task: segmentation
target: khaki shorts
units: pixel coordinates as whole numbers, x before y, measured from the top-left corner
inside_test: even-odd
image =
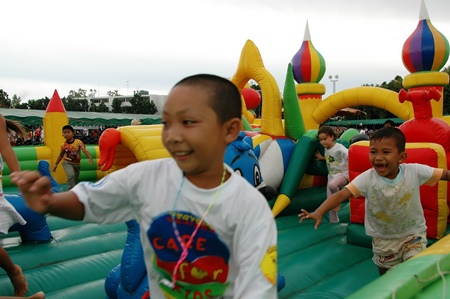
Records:
[[[385,269],[390,269],[402,262],[416,255],[420,252],[426,249],[427,243],[426,232],[424,232],[397,239],[382,239],[384,238],[373,237],[372,242],[373,250],[374,254],[373,259],[374,263],[378,266]]]

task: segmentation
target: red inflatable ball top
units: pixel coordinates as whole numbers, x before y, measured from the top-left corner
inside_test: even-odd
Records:
[[[255,90],[251,88],[244,88],[242,91],[242,95],[244,98],[247,109],[252,110],[250,109],[254,109],[260,104],[261,100],[261,97],[259,93]]]

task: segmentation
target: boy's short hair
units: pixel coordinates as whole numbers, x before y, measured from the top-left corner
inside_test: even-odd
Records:
[[[199,74],[187,77],[175,84],[173,88],[182,85],[199,86],[205,89],[210,95],[210,101],[211,107],[216,113],[220,123],[224,123],[229,120],[235,118],[241,118],[242,114],[242,109],[241,96],[237,87],[229,80],[215,75],[207,74]]]
[[[331,127],[327,126],[324,126],[320,127],[318,131],[318,135],[323,133],[324,134],[328,134],[326,135],[333,136],[335,140],[336,138],[337,140],[337,135],[335,131]]]
[[[404,152],[405,150],[406,139],[404,134],[400,129],[393,127],[384,127],[374,132],[370,137],[370,141],[379,141],[383,139],[394,139],[396,143],[399,153]]]
[[[70,125],[65,125],[62,127],[62,131],[67,130],[67,129],[71,131],[72,133],[76,133],[75,132],[74,128]]]

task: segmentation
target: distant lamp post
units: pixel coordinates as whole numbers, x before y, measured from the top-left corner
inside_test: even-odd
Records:
[[[336,91],[336,82],[338,81],[339,77],[340,76],[336,75],[335,74],[334,79],[332,75],[328,75],[330,76],[328,77],[333,84],[333,93],[337,92]]]

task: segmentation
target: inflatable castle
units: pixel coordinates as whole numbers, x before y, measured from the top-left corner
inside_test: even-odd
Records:
[[[282,101],[280,90],[270,72],[265,68],[261,53],[250,39],[244,45],[232,80],[243,94],[242,104],[244,125],[239,148],[252,151],[251,165],[257,165],[264,182],[245,177],[257,188],[269,186],[277,191],[265,192],[277,223],[278,233],[279,298],[431,298],[446,297],[446,274],[450,269],[450,238],[447,231],[450,192],[448,183],[442,181],[433,187],[421,187],[422,205],[425,211],[430,247],[418,256],[401,264],[380,278],[372,261],[371,240],[364,234],[364,198],[352,198],[341,207],[341,223],[327,223],[326,218],[319,230],[314,230],[312,222],[299,224],[297,215],[301,208],[313,211],[325,198],[326,168],[313,158],[315,150],[324,151],[317,140],[317,129],[340,110],[351,106],[368,105],[387,110],[405,121],[400,127],[407,139],[408,163],[422,163],[449,170],[450,132],[450,118],[443,115],[443,87],[449,84],[449,74],[439,71],[446,65],[449,55],[449,45],[446,37],[433,26],[422,0],[417,27],[405,41],[402,51],[402,60],[410,74],[403,79],[403,90],[399,93],[377,87],[357,87],[337,92],[324,99],[325,87],[321,82],[326,70],[325,59],[313,45],[307,24],[301,47],[287,66]],[[14,261],[22,266],[30,286],[30,293],[42,290],[47,293],[47,298],[105,298],[105,288],[108,298],[140,298],[148,295],[145,285],[145,269],[139,266],[139,246],[135,223],[100,226],[62,220],[49,216],[47,222],[52,235],[49,241],[20,243],[21,234],[2,237],[2,245],[7,249]],[[140,125],[108,130],[103,134],[98,146],[87,147],[100,166],[82,165],[82,180],[94,181],[112,172],[139,161],[169,157],[161,142],[161,125]],[[36,169],[39,161],[44,160],[53,166],[62,140],[60,128],[69,121],[56,90],[44,118],[45,146],[15,148],[22,169]],[[351,178],[371,167],[367,158],[369,149],[369,141],[359,141],[350,145],[350,140],[360,132],[350,128],[342,134],[339,141],[349,147],[349,170]],[[261,88],[262,114],[260,119],[255,118],[246,89],[249,80],[255,80]],[[0,271],[0,289],[12,294],[9,279]],[[58,171],[54,176],[59,184],[65,181],[64,173]],[[4,173],[3,185],[10,185],[7,168]]]

